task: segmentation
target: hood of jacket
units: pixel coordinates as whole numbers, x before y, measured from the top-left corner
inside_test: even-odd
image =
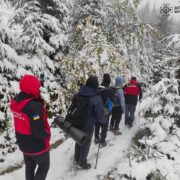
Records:
[[[38,99],[40,96],[40,88],[41,84],[39,80],[36,76],[30,75],[25,75],[21,78],[20,83],[20,88],[21,92],[23,92],[27,94],[29,94]]]
[[[22,110],[25,105],[31,100],[33,99],[32,96],[22,92],[20,93],[19,94],[15,96],[15,98],[11,100],[10,105],[10,107],[12,111],[18,111]]]
[[[131,79],[130,82],[130,84],[137,84],[137,81],[133,79]]]
[[[88,96],[94,96],[99,95],[99,92],[96,90],[85,85],[83,86],[81,86],[80,91],[79,89],[78,95],[90,97]]]
[[[123,82],[123,78],[119,76],[117,78],[116,76],[115,85],[116,86],[122,86]]]

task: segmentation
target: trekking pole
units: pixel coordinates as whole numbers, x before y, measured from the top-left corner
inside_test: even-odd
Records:
[[[99,142],[98,149],[96,159],[96,163],[94,168],[96,169],[97,167],[98,159],[100,146],[100,144]]]
[[[67,153],[70,151],[70,150],[73,144],[73,140],[70,145],[66,151],[64,152]]]
[[[140,100],[139,102],[139,109],[138,116],[139,128],[141,124],[140,123]]]

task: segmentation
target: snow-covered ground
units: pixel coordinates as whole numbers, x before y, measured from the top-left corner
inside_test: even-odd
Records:
[[[124,125],[124,116],[120,125],[121,132],[122,130],[122,135],[115,137],[113,133],[108,131],[107,142],[108,143],[107,147],[100,149],[98,164],[96,170],[95,168],[96,158],[98,146],[92,143],[88,159],[92,166],[91,170],[82,170],[74,171],[72,166],[74,149],[74,143],[72,139],[67,140],[61,145],[56,149],[52,150],[50,154],[51,162],[50,169],[48,173],[47,180],[59,180],[63,179],[68,180],[74,179],[72,180],[85,180],[83,179],[90,180],[97,179],[97,177],[102,178],[110,171],[116,167],[121,163],[121,168],[126,168],[127,164],[123,166],[124,162],[129,161],[126,155],[127,151],[131,145],[132,138],[139,128],[136,126],[131,129],[126,128]],[[12,180],[16,179],[20,180],[24,180],[24,170],[25,172],[24,165],[22,168],[12,173],[8,173],[2,176],[0,176],[0,180]],[[22,156],[20,152],[19,156]],[[121,169],[118,170],[121,171]]]
[[[179,180],[180,176],[179,170],[180,164],[180,155],[178,147],[179,142],[177,135],[171,135],[169,140],[163,141],[161,137],[164,133],[163,133],[158,119],[148,127],[153,128],[157,138],[156,139],[153,135],[149,140],[143,139],[138,142],[144,143],[149,146],[149,151],[146,152],[148,149],[136,149],[137,151],[134,150],[133,145],[133,139],[136,133],[140,130],[145,128],[147,123],[147,119],[142,119],[143,113],[138,104],[136,111],[136,116],[135,120],[134,127],[130,129],[124,126],[124,117],[123,115],[120,125],[120,129],[123,135],[115,136],[112,132],[108,131],[107,138],[107,147],[100,148],[98,164],[96,170],[95,168],[98,146],[92,142],[88,158],[89,164],[91,162],[92,168],[88,170],[74,170],[73,164],[74,145],[74,141],[70,138],[63,142],[58,148],[51,150],[50,154],[51,162],[50,168],[46,180],[106,180],[104,179],[120,180],[118,179],[125,180],[134,178],[137,180],[146,180],[148,175],[154,172],[160,173],[161,175],[155,176],[153,180],[157,180],[158,176],[162,176],[160,180]],[[13,179],[24,180],[25,178],[25,168],[23,164],[23,167],[11,173],[7,173],[4,175],[0,176],[0,180],[15,180]],[[6,165],[11,165],[11,162],[15,164],[15,159],[19,159],[19,162],[23,160],[22,153],[16,151],[16,154],[12,154],[7,160]],[[62,133],[60,134],[57,128],[57,132],[54,134],[53,139],[62,138]],[[148,98],[147,101],[143,100],[140,107],[146,107],[148,103]],[[159,148],[153,149],[154,144]],[[166,121],[164,118],[160,118],[161,121]],[[141,156],[145,158],[144,160],[140,160]],[[154,156],[150,157],[152,153]],[[140,109],[141,113],[138,113]],[[12,161],[9,159],[12,158]],[[154,151],[153,153],[150,151]]]

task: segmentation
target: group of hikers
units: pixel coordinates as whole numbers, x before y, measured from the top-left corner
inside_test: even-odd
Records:
[[[87,158],[90,148],[93,135],[94,133],[94,143],[99,145],[101,147],[107,146],[106,139],[108,129],[114,133],[114,135],[120,135],[119,125],[122,117],[122,114],[125,113],[125,125],[130,129],[133,125],[135,112],[138,99],[141,100],[142,94],[141,86],[137,82],[136,77],[131,77],[130,82],[123,87],[123,78],[119,76],[115,78],[115,86],[110,86],[111,82],[111,78],[109,74],[104,74],[101,85],[99,85],[97,76],[89,76],[85,84],[81,86],[77,94],[86,98],[88,98],[85,116],[85,122],[81,130],[87,134],[87,139],[84,145],[75,144],[74,163],[80,169],[87,169],[91,168],[91,164],[87,162]],[[11,105],[10,106],[14,116],[14,124],[17,142],[18,145],[24,156],[26,180],[45,180],[50,166],[50,159],[49,154],[51,133],[47,118],[45,103],[41,97],[40,90],[41,82],[35,75],[24,75],[20,81],[20,93],[15,96],[11,101]]]

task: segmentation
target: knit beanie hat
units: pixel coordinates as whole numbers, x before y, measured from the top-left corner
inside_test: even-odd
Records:
[[[131,80],[136,80],[136,78],[137,77],[133,76],[132,75]]]
[[[86,83],[86,87],[87,86],[93,89],[97,89],[99,85],[97,76],[91,76],[87,79]]]

